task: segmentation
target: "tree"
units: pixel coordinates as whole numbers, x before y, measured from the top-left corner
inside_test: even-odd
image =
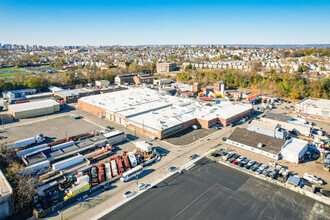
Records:
[[[298,67],[298,72],[305,72],[309,69],[308,66],[304,65],[302,65]]]
[[[189,63],[185,68],[185,70],[192,70],[192,68],[193,68],[191,63]]]
[[[234,55],[233,58],[235,60],[240,60],[240,57],[238,55]]]

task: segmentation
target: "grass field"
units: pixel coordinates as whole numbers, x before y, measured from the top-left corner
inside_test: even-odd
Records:
[[[2,74],[0,71],[0,78],[9,77],[11,77],[15,75],[30,74],[29,72],[23,71],[14,71],[16,72],[4,73]]]

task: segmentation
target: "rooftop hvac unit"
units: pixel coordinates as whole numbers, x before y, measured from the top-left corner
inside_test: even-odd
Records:
[[[264,147],[264,144],[260,143],[258,143],[257,147],[260,148]]]

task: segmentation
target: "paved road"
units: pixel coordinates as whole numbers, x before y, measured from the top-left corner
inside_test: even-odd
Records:
[[[214,163],[203,159],[198,165],[187,171],[182,174],[176,174],[158,184],[156,188],[153,188],[131,200],[127,203],[101,218],[102,220],[113,219],[142,219],[146,220],[151,219],[256,219],[328,219],[330,211],[330,206],[325,205],[307,197],[277,186],[235,170],[229,167]]]

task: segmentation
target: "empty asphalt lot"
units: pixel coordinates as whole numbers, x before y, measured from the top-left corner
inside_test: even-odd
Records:
[[[330,207],[304,196],[256,178],[222,165],[203,159],[194,167],[182,174],[176,174],[157,185],[157,186],[138,196],[122,206],[104,216],[102,219],[211,219],[329,219]]]

